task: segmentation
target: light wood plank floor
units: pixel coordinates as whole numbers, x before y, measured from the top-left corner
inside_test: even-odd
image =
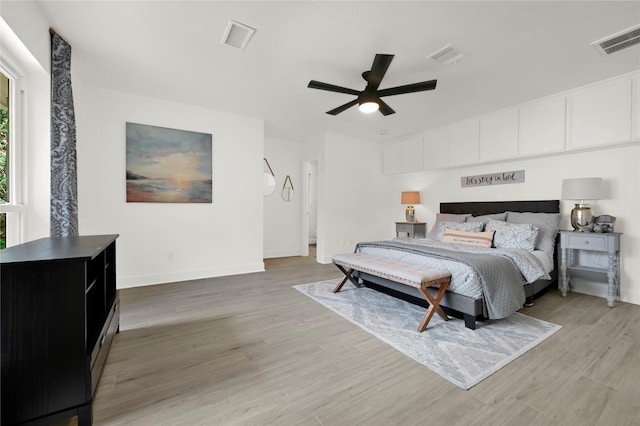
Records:
[[[121,290],[121,332],[115,339],[98,389],[94,409],[94,425],[408,425],[432,423],[454,425],[640,425],[640,306],[621,303],[611,310],[604,299],[570,293],[565,300],[555,291],[547,293],[523,313],[563,325],[561,331],[468,391],[462,390],[294,289],[291,285],[340,277],[339,271],[332,265],[317,265],[311,257],[267,260],[267,272]]]

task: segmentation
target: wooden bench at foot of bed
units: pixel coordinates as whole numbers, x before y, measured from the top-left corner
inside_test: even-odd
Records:
[[[344,279],[337,285],[333,291],[335,293],[339,292],[348,279],[356,286],[360,287],[357,279],[352,274],[357,271],[380,277],[401,284],[417,288],[424,296],[429,303],[429,307],[418,328],[419,333],[424,331],[433,315],[436,311],[444,321],[449,319],[439,304],[451,280],[451,273],[445,270],[431,269],[423,266],[361,253],[346,253],[333,256],[332,261],[345,275]],[[427,288],[439,286],[436,296],[431,295]]]

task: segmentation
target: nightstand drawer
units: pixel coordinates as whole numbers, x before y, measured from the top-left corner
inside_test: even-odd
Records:
[[[598,251],[607,251],[607,240],[606,236],[602,235],[574,234],[572,234],[567,236],[567,241],[566,248],[573,249],[580,249]]]
[[[396,232],[407,233],[413,233],[414,225],[410,224],[398,223],[396,225]]]

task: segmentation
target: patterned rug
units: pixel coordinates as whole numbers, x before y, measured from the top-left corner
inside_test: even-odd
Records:
[[[293,286],[299,291],[312,298],[453,383],[464,389],[470,388],[554,334],[561,326],[517,313],[505,319],[477,322],[476,330],[466,329],[462,320],[454,319],[443,321],[438,315],[434,315],[425,331],[418,334],[417,327],[425,313],[426,309],[367,288],[356,288],[348,282],[338,294],[331,292],[339,280],[326,281]]]

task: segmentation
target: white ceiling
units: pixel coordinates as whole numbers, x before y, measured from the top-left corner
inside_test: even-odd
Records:
[[[640,45],[609,56],[601,56],[589,43],[640,23],[640,1],[472,1],[352,2],[318,1],[247,2],[195,1],[68,1],[39,1],[39,7],[54,29],[72,45],[74,70],[83,83],[206,107],[265,119],[266,136],[299,141],[312,140],[327,131],[373,140],[389,140],[631,71],[640,69]],[[335,117],[324,112],[352,100],[353,96],[310,89],[306,85],[312,79],[360,90],[366,85],[360,74],[369,69],[376,53],[396,54],[380,88],[438,79],[437,90],[384,98],[397,113],[386,117],[378,113],[364,115],[354,107]],[[219,43],[229,18],[258,29],[245,52]],[[466,58],[447,67],[426,57],[451,42]]]

